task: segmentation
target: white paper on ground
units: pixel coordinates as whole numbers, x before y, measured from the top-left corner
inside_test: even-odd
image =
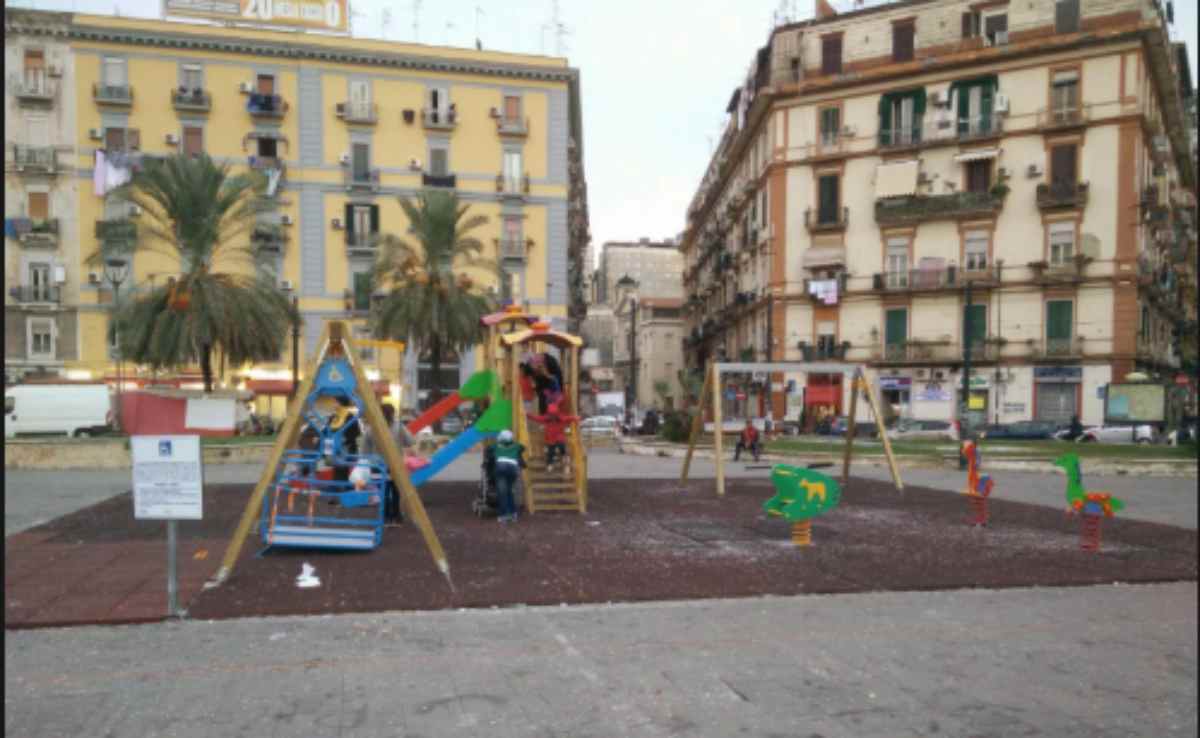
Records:
[[[307,562],[303,562],[301,572],[296,581],[299,588],[310,588],[319,586],[320,582],[319,578],[315,576],[315,568]]]

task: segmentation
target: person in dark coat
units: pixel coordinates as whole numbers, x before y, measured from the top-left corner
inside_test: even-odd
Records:
[[[1071,422],[1069,427],[1068,438],[1073,441],[1079,438],[1083,432],[1083,427],[1079,417],[1077,414],[1072,416]]]

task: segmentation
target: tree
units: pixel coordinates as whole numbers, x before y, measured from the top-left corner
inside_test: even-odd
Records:
[[[122,358],[157,369],[200,363],[206,393],[213,390],[212,352],[216,351],[233,364],[277,359],[283,350],[287,327],[295,317],[290,304],[267,271],[258,269],[258,251],[249,236],[261,213],[275,206],[262,198],[266,179],[256,172],[231,175],[229,165],[217,166],[208,155],[179,155],[158,159],[147,159],[127,184],[109,195],[136,204],[144,212],[133,239],[106,239],[88,261],[96,266],[115,256],[131,260],[139,253],[158,253],[179,264],[180,276],[115,309],[113,325],[118,329]]]
[[[487,222],[487,216],[468,214],[469,206],[460,204],[454,193],[432,190],[421,193],[416,199],[400,198],[400,204],[408,219],[412,242],[389,234],[382,239],[382,252],[372,277],[375,284],[388,287],[385,297],[373,307],[374,328],[378,335],[408,342],[429,357],[434,383],[430,390],[431,403],[440,399],[440,378],[442,362],[448,351],[463,353],[479,343],[483,336],[480,319],[495,309],[495,301],[478,282],[463,272],[455,273],[454,268],[475,268],[499,275],[499,265],[482,257],[483,243],[469,233]]]

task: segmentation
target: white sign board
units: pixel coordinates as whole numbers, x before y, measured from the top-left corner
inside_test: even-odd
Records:
[[[202,519],[202,483],[200,441],[199,436],[131,436],[134,512],[136,519]]]

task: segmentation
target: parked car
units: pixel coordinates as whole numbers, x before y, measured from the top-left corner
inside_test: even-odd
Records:
[[[1056,433],[1065,429],[1061,424],[1050,421],[1032,421],[1021,421],[1005,424],[994,424],[985,426],[982,430],[986,439],[991,440],[1003,439],[1008,440],[1037,440],[1054,439]]]
[[[618,437],[620,434],[620,425],[617,418],[603,415],[583,419],[580,423],[580,431],[582,436]]]
[[[100,434],[112,430],[114,404],[108,387],[103,384],[77,385],[30,384],[7,387],[5,391],[5,418],[4,423],[5,439],[24,434],[62,434],[78,437]]]
[[[855,438],[878,438],[878,429],[874,421],[856,421]],[[830,428],[830,435],[841,437],[847,434],[849,421],[846,415],[835,419]]]
[[[959,441],[959,431],[957,421],[929,420],[902,418],[897,421],[895,426],[887,431],[889,439],[897,440],[932,439]]]
[[[1136,426],[1121,425],[1093,426],[1085,427],[1076,442],[1125,443],[1151,444],[1157,441],[1153,426],[1146,424]],[[1061,440],[1067,440],[1068,430],[1056,432],[1055,437]]]

